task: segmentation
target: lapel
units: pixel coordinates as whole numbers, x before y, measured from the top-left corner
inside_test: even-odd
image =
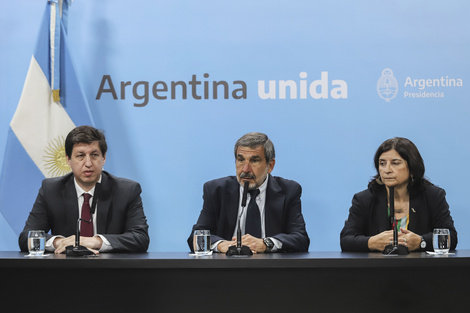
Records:
[[[285,201],[285,195],[277,182],[274,177],[269,174],[268,184],[266,191],[265,210],[264,208],[265,216],[265,233],[266,237],[271,236],[280,232],[283,226],[278,223],[283,220],[283,209]]]
[[[377,218],[378,233],[382,232],[386,230],[391,230],[392,226],[391,228],[390,218],[388,215],[388,208],[387,195],[385,187],[384,186],[383,190],[380,190],[375,198],[376,203],[372,207]],[[373,226],[374,223],[369,224]]]
[[[240,189],[241,187],[236,177],[232,177],[232,179],[228,182],[230,185],[226,190],[225,196],[227,208],[228,228],[227,228],[230,232],[229,238],[231,238],[234,232],[238,219],[238,213],[240,197]]]
[[[418,222],[420,220],[419,215],[419,209],[424,206],[422,206],[422,202],[420,197],[417,197],[410,195],[409,219],[408,230],[411,230],[416,231]]]
[[[114,179],[110,178],[107,172],[103,171],[102,174],[101,186],[99,194],[97,196],[97,234],[107,234],[107,224],[108,216],[111,204],[112,195],[114,184]]]
[[[68,233],[75,234],[76,230],[77,221],[79,217],[79,211],[77,197],[77,193],[74,182],[73,174],[69,174],[70,176],[66,181],[61,191],[65,212],[65,218],[66,220],[64,225],[67,230],[66,232],[64,229],[64,233]]]

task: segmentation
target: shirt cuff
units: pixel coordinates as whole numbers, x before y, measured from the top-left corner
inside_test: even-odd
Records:
[[[101,248],[100,247],[99,252],[109,252],[113,250],[113,248],[109,241],[102,235],[99,235],[99,234],[95,236],[99,236],[102,240],[103,242]]]
[[[45,250],[49,252],[54,252],[55,250],[55,248],[53,244],[55,239],[59,237],[61,238],[65,238],[62,236],[53,236],[46,242],[45,246]]]
[[[224,240],[219,240],[215,242],[216,243],[211,244],[211,250],[215,252],[219,252],[217,248],[218,244],[222,242]]]
[[[275,252],[282,249],[282,242],[275,238],[271,237],[268,238],[271,239],[273,241],[274,245],[273,250],[272,248],[271,252]]]

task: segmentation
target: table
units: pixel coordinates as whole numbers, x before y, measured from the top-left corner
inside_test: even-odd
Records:
[[[51,255],[41,258],[29,258],[20,252],[0,252],[0,276],[6,290],[1,293],[4,306],[8,307],[28,308],[27,312],[69,312],[284,312],[468,312],[470,308],[470,250],[461,250],[452,255],[440,257],[418,252],[405,256],[384,257],[379,253],[357,253],[323,252],[280,254],[260,254],[245,258],[228,257],[222,254],[202,257],[191,256],[186,253],[101,254],[98,258],[71,258],[64,255]],[[38,303],[40,310],[32,310],[31,303]]]

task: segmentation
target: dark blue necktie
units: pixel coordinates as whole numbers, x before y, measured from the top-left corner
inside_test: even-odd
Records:
[[[246,217],[245,234],[249,234],[257,238],[261,238],[261,222],[260,211],[258,206],[256,202],[256,198],[260,193],[259,189],[249,191],[251,198],[249,203]]]

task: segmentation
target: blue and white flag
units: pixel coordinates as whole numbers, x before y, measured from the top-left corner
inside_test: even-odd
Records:
[[[67,33],[67,24],[68,10],[71,4],[71,0],[48,0],[45,12],[40,28],[35,51],[32,57],[20,100],[10,125],[2,170],[0,178],[0,212],[16,234],[20,233],[34,202],[42,180],[46,178],[60,176],[70,172],[65,156],[64,140],[67,134],[77,125],[94,125],[87,102],[78,80],[70,54]]]

